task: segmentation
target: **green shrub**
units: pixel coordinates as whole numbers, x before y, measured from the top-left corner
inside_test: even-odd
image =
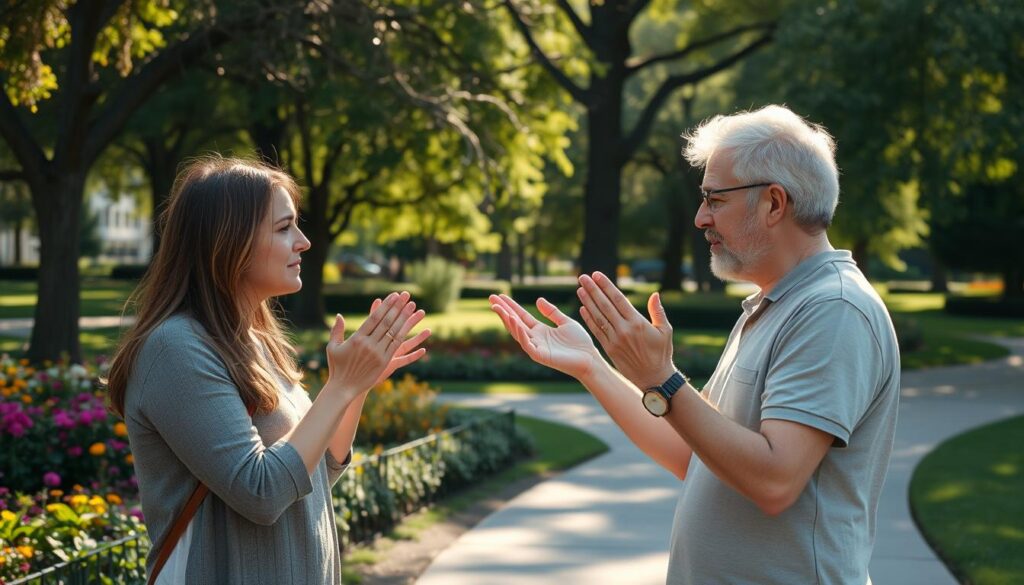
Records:
[[[5,267],[0,267],[0,280],[19,281],[36,281],[38,278],[38,268],[33,266],[9,266]]]
[[[447,432],[432,436],[429,440],[413,448],[403,448],[370,455],[355,453],[351,467],[342,477],[333,490],[336,521],[343,547],[356,542],[366,542],[394,526],[402,517],[419,509],[442,495],[464,487],[511,464],[519,457],[530,452],[533,448],[520,432],[508,426],[513,422],[511,416],[493,416],[452,433]],[[466,415],[453,415],[447,425],[467,423]]]
[[[136,281],[140,280],[148,269],[148,265],[140,265],[127,264],[123,265],[117,265],[112,268],[110,274],[110,278],[116,280],[125,280]]]
[[[977,317],[1014,318],[1024,318],[1024,299],[1018,298],[1007,299],[996,297],[969,297],[948,295],[945,302],[945,311],[950,314]]]
[[[414,263],[408,268],[411,279],[419,288],[418,305],[423,309],[430,312],[446,312],[451,305],[459,298],[464,274],[464,269],[460,266],[438,257],[429,257],[426,261]]]
[[[917,320],[912,318],[901,315],[893,315],[892,320],[896,332],[898,344],[901,354],[918,350],[924,346],[924,333],[920,325]]]

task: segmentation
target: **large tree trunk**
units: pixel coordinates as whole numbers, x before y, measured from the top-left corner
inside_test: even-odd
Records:
[[[687,217],[686,219],[682,198],[686,195],[678,192],[671,192],[667,198],[668,217],[667,226],[668,231],[666,243],[662,255],[664,267],[659,288],[663,291],[682,290],[682,273],[681,266],[684,254]]]
[[[327,201],[328,197],[327,186],[321,183],[311,189],[308,199],[308,212],[300,215],[300,227],[311,242],[311,248],[302,255],[302,289],[288,301],[290,320],[299,328],[323,328],[326,311],[323,296],[323,270],[331,241],[330,228],[327,222]]]
[[[1004,286],[1003,295],[1003,300],[1015,300],[1024,298],[1024,267],[1017,266],[1006,269],[1002,276]]]
[[[868,246],[869,242],[865,239],[859,239],[854,242],[852,252],[853,259],[866,279],[870,277],[868,264],[869,258]]]
[[[20,266],[23,262],[22,237],[24,218],[18,217],[13,226],[14,240],[14,266]]]
[[[931,292],[948,293],[948,272],[944,264],[932,250],[929,250],[932,268],[931,273]]]
[[[516,233],[516,267],[517,279],[520,284],[525,283],[526,269],[526,255],[525,251],[526,245],[526,236],[522,233]]]
[[[33,201],[39,227],[40,247],[40,265],[38,279],[38,298],[34,313],[34,323],[27,357],[34,362],[59,358],[65,355],[74,363],[81,362],[81,351],[78,332],[80,282],[78,266],[80,221],[85,180],[85,170],[48,173],[47,180],[32,181]]]
[[[180,161],[177,153],[170,152],[164,143],[163,137],[152,137],[143,140],[146,149],[147,159],[146,169],[150,179],[153,215],[151,224],[152,256],[156,255],[160,245],[161,238],[159,217],[166,204],[174,181],[176,168]]]
[[[513,268],[512,251],[509,242],[508,232],[501,233],[500,248],[496,260],[496,275],[497,279],[511,282],[513,275]]]
[[[589,274],[599,270],[615,282],[617,278],[621,182],[621,160],[619,154],[619,145],[621,141],[621,82],[617,87],[607,79],[595,80],[595,87],[604,88],[597,104],[588,110],[588,147],[589,151],[584,198],[584,235],[580,259],[581,272]]]

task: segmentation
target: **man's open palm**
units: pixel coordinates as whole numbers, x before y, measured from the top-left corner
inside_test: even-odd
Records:
[[[564,314],[554,305],[542,298],[538,299],[537,306],[543,316],[551,320],[555,328],[538,320],[507,295],[490,295],[491,307],[501,318],[505,327],[528,355],[537,363],[547,366],[577,378],[584,377],[600,356],[589,335],[581,325]]]

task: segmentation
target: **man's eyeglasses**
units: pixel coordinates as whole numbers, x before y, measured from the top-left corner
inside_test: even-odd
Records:
[[[756,184],[752,184],[734,187],[710,190],[700,189],[700,192],[704,202],[712,212],[716,211],[722,202],[718,200],[712,200],[711,196],[718,194],[753,188],[760,187],[770,186],[773,183],[758,183]]]

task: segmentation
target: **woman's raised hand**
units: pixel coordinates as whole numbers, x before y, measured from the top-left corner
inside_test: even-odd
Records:
[[[429,336],[429,330],[408,341],[404,341],[406,335],[425,315],[422,310],[417,310],[407,291],[401,293],[392,293],[380,303],[375,302],[368,318],[350,338],[345,338],[345,325],[343,317],[339,314],[332,329],[326,351],[329,370],[328,384],[335,384],[356,395],[364,393],[400,366],[417,360],[426,352],[423,348],[413,349]],[[400,348],[406,348],[397,359]],[[400,362],[391,367],[396,359]]]

